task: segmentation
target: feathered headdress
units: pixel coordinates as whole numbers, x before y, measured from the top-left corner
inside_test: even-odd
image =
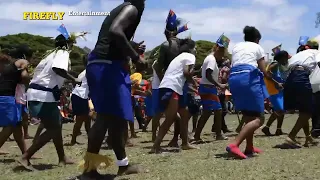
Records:
[[[166,24],[166,31],[177,31],[177,34],[181,33],[189,29],[187,25],[189,23],[183,23],[185,22],[182,18],[178,18],[174,11],[170,9],[169,13],[167,17]]]
[[[86,31],[79,32],[77,33],[73,32],[69,34],[64,24],[63,24],[59,26],[57,30],[65,37],[65,39],[74,43],[78,42],[76,41],[79,37],[80,38],[84,40],[86,40],[85,36],[90,33],[88,32],[84,32]]]

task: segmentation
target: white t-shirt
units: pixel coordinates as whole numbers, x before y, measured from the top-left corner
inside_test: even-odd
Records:
[[[236,44],[233,49],[232,52],[232,62],[231,60],[232,66],[242,65],[240,64],[246,64],[251,65],[255,67],[258,67],[258,65],[257,61],[264,57],[265,57],[265,53],[263,49],[259,44],[251,42],[241,42],[237,44]]]
[[[152,85],[152,89],[159,89],[160,82],[159,77],[158,77],[156,72],[154,68],[154,66],[156,62],[156,61],[152,64],[153,74]]]
[[[186,79],[183,72],[184,67],[190,65],[194,65],[196,60],[196,56],[190,53],[182,53],[173,59],[169,65],[168,69],[167,69],[163,78],[160,84],[159,88],[167,88],[171,89],[180,95],[183,95],[183,89]]]
[[[206,77],[206,71],[207,69],[211,69],[213,71],[211,75],[213,79],[216,82],[218,82],[219,74],[219,69],[217,64],[216,59],[213,54],[209,54],[205,59],[202,66],[202,77],[200,83],[201,84],[207,84],[212,85],[212,84]]]
[[[80,79],[82,83],[81,82],[81,86],[77,85],[76,86],[73,91],[72,94],[74,94],[83,99],[88,99],[89,89],[87,82],[86,75],[86,70],[83,71],[79,74],[78,79]]]
[[[70,59],[69,58],[69,52],[64,50],[59,50],[50,54],[44,59],[39,63],[35,70],[33,78],[30,83],[38,84],[47,88],[53,88],[58,85],[59,88],[61,88],[63,84],[65,79],[62,77],[56,74],[52,69],[52,68],[56,68],[63,69],[67,71],[69,70]],[[27,91],[27,100],[30,101],[51,102],[56,102],[52,93],[52,92],[43,91],[29,88]]]
[[[288,62],[288,67],[290,68],[297,65],[303,66],[309,68],[309,69],[312,73],[315,69],[317,65],[317,56],[320,52],[319,50],[312,49],[308,49],[300,52],[292,56],[290,60]]]

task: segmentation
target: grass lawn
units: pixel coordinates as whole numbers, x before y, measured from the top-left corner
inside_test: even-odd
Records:
[[[236,160],[229,158],[225,152],[225,148],[228,143],[228,141],[214,141],[210,131],[212,123],[212,119],[210,119],[207,124],[203,133],[203,139],[211,142],[199,146],[201,150],[183,151],[176,153],[167,153],[159,155],[149,154],[151,143],[151,133],[138,133],[139,138],[133,140],[135,147],[126,148],[129,159],[133,162],[138,162],[149,170],[149,173],[119,177],[115,179],[152,180],[230,180],[282,180],[286,179],[299,180],[320,180],[320,158],[319,147],[314,147],[291,150],[283,150],[272,147],[283,142],[285,136],[277,137],[268,137],[262,136],[260,129],[256,134],[254,145],[264,150],[264,153],[256,157],[245,160]],[[43,158],[32,160],[32,164],[40,171],[36,172],[27,172],[21,169],[15,161],[19,157],[20,152],[15,142],[6,142],[2,150],[10,151],[10,155],[1,156],[0,163],[1,180],[63,180],[73,176],[79,175],[81,171],[74,165],[63,167],[56,166],[58,160],[53,143],[49,143],[35,155]],[[81,160],[86,149],[87,138],[84,129],[82,129],[82,135],[78,137],[78,141],[84,144],[71,147],[65,147],[66,154],[72,157],[77,162]],[[295,122],[297,115],[289,115],[286,115],[284,123],[284,132],[288,132]],[[70,141],[73,124],[65,124],[63,127],[64,141],[65,143]],[[227,123],[230,129],[234,130],[238,124],[236,115],[226,115]],[[117,168],[115,165],[103,172],[107,174],[116,174]],[[113,151],[103,149],[100,154],[110,155],[114,158]],[[30,134],[34,135],[37,126],[30,126]],[[167,144],[173,133],[165,137],[163,145]],[[230,142],[234,137],[235,133],[228,134]],[[275,132],[275,122],[270,132]],[[304,138],[302,130],[299,135]],[[32,140],[27,140],[29,146]],[[297,138],[304,143],[304,139]]]

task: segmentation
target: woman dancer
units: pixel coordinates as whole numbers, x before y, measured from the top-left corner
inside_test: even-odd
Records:
[[[252,155],[254,153],[261,153],[261,150],[253,146],[253,138],[254,132],[264,123],[264,99],[268,97],[268,96],[263,79],[263,75],[270,78],[265,68],[264,51],[259,44],[261,37],[260,32],[254,27],[246,26],[243,31],[245,42],[241,42],[236,44],[232,52],[232,66],[229,80],[230,90],[234,99],[234,102],[236,110],[241,111],[243,115],[242,120],[246,122],[246,124],[232,143],[227,146],[226,150],[241,159],[246,159],[248,155]],[[239,146],[246,138],[246,148],[244,153],[240,151]]]
[[[27,69],[29,62],[26,60],[21,59],[17,60],[13,59],[9,56],[0,53],[0,116],[1,118],[0,123],[0,127],[4,127],[0,133],[0,149],[6,141],[7,141],[11,134],[13,134],[15,140],[23,155],[26,151],[26,146],[23,135],[23,129],[21,119],[21,106],[17,104],[15,97],[16,92],[16,88],[19,83],[28,85],[30,78]]]
[[[216,136],[216,140],[227,140],[228,138],[222,134],[221,130],[222,118],[222,108],[221,103],[225,103],[220,101],[218,95],[218,88],[221,88],[224,92],[227,86],[226,84],[222,84],[218,81],[219,73],[218,62],[222,62],[224,57],[225,51],[229,44],[229,39],[221,38],[225,35],[222,35],[217,41],[217,46],[213,48],[213,53],[209,54],[205,59],[202,66],[202,78],[200,83],[199,92],[201,98],[201,102],[203,107],[203,111],[198,123],[196,131],[194,136],[194,140],[200,143],[202,142],[200,137],[203,129],[207,121],[212,114],[212,111],[214,111],[214,120]]]
[[[300,147],[299,142],[297,142],[295,138],[298,133],[302,128],[306,136],[306,138],[304,146],[308,146],[310,144],[316,144],[316,143],[311,136],[309,130],[309,119],[311,118],[313,109],[313,95],[310,81],[309,76],[315,69],[317,65],[320,67],[320,64],[317,60],[317,56],[320,52],[318,49],[320,45],[314,41],[308,41],[307,45],[303,48],[299,47],[301,51],[295,55],[291,58],[288,64],[290,71],[289,75],[284,85],[284,104],[285,110],[299,110],[299,116],[294,126],[286,139],[286,143],[293,146],[293,148]]]
[[[278,88],[278,84],[274,84],[274,82],[265,78],[266,87],[270,96],[269,99],[271,103],[273,108],[273,112],[270,117],[262,131],[265,135],[269,136],[273,135],[270,132],[269,128],[276,119],[277,119],[277,129],[275,135],[278,136],[283,134],[281,127],[282,127],[284,116],[285,110],[284,112],[283,90]],[[291,56],[285,51],[282,51],[275,53],[274,60],[275,61],[268,65],[266,69],[272,78],[278,82],[282,84],[285,80],[286,79],[284,69],[288,64],[288,60]]]
[[[73,114],[76,116],[75,121],[76,121],[74,125],[72,137],[70,144],[70,145],[74,145],[77,143],[76,140],[77,136],[80,134],[80,130],[82,126],[83,123],[85,123],[85,129],[88,136],[91,125],[91,120],[89,116],[89,110],[90,112],[88,98],[89,90],[86,77],[86,69],[79,74],[78,79],[82,82],[80,86],[76,84],[76,86],[72,92],[71,101]],[[85,67],[87,63],[87,55],[83,55],[83,63]]]

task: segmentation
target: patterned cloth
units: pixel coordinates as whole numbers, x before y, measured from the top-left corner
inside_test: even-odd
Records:
[[[227,77],[226,82],[229,78],[230,72],[230,68],[226,66],[222,66],[224,67],[220,68],[218,80],[220,84],[221,83],[223,82],[223,79],[222,79],[225,73],[226,75],[227,73]],[[217,87],[219,96],[221,94],[225,94],[225,89],[222,90],[221,88]]]

